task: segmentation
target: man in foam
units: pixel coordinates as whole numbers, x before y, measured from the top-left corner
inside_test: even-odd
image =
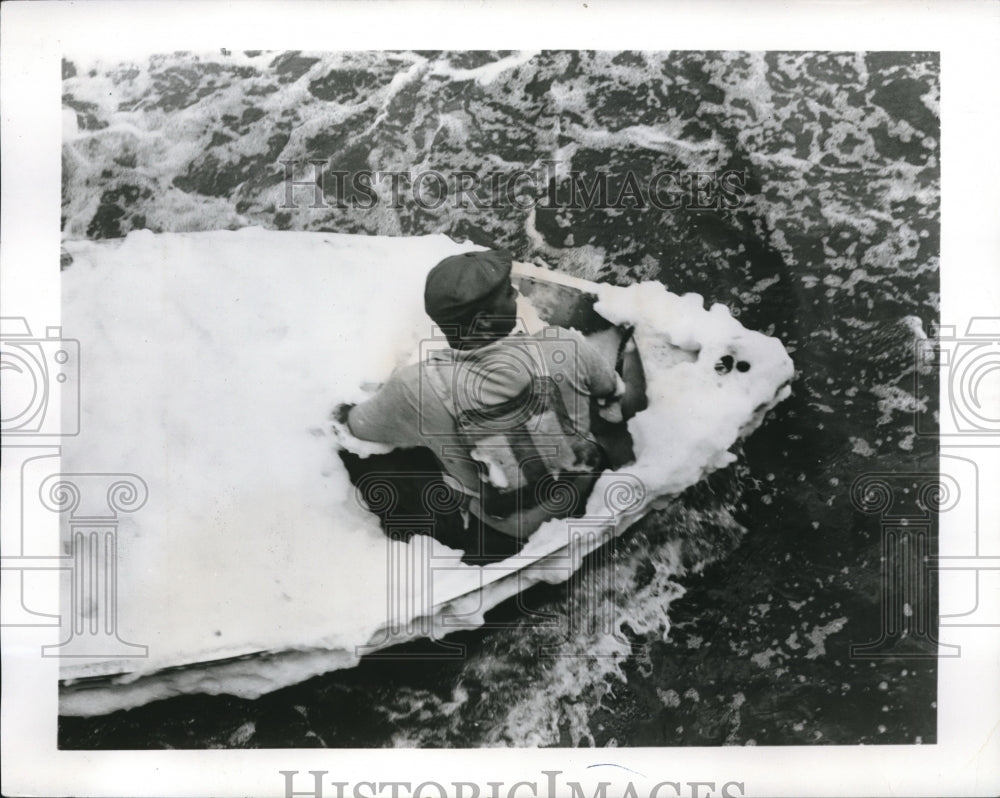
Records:
[[[465,253],[444,259],[432,269],[426,280],[424,297],[425,311],[446,336],[450,349],[442,348],[419,363],[397,369],[373,397],[341,414],[355,438],[403,447],[428,447],[462,496],[463,517],[470,516],[505,535],[525,538],[548,518],[582,513],[586,498],[605,460],[590,428],[591,400],[613,401],[624,393],[624,384],[611,365],[577,332],[553,327],[533,336],[517,331],[517,292],[510,280],[512,261],[509,252],[491,250]]]

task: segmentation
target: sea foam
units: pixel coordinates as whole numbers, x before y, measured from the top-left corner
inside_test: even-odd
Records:
[[[361,653],[414,638],[481,626],[486,610],[535,582],[567,580],[587,552],[637,520],[661,497],[676,494],[734,459],[728,449],[787,394],[794,367],[778,340],[745,330],[721,305],[706,310],[699,295],[675,296],[658,283],[602,287],[523,263],[517,271],[599,293],[598,311],[615,323],[632,322],[647,374],[650,406],[630,421],[638,461],[620,471],[602,474],[587,506],[586,520],[602,534],[580,537],[569,520],[550,520],[531,537],[520,557],[484,567],[461,564],[460,554],[424,536],[389,543],[376,518],[361,505],[338,457],[328,418],[337,403],[360,401],[397,366],[412,360],[432,327],[421,306],[424,275],[440,258],[474,248],[440,235],[408,238],[252,230],[170,234],[134,233],[120,241],[64,243],[74,262],[63,274],[63,332],[81,345],[81,434],[64,445],[63,472],[134,472],[149,485],[149,502],[119,524],[119,636],[149,648],[148,659],[78,661],[63,668],[62,714],[98,714],[181,693],[204,692],[253,697],[357,661]],[[719,374],[715,364],[726,354],[750,367]],[[406,563],[404,590],[389,563]],[[522,299],[521,310],[535,328],[541,323]]]

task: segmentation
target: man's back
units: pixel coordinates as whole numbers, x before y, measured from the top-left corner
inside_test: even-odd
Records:
[[[574,438],[594,444],[590,431],[591,399],[610,396],[615,392],[617,381],[612,367],[578,332],[551,327],[536,335],[513,335],[468,352],[442,348],[418,363],[397,369],[376,395],[351,410],[348,426],[356,437],[402,447],[425,446],[436,455],[444,470],[461,484],[465,493],[471,497],[471,511],[482,519],[486,515],[481,498],[490,487],[484,483],[482,460],[459,429],[456,417],[465,409],[485,411],[519,395],[526,373],[550,380]],[[513,534],[519,528],[521,519],[489,517],[489,524]],[[542,444],[566,447],[568,439],[550,435]]]

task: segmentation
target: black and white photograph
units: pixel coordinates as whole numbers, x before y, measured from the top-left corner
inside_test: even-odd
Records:
[[[978,198],[952,193],[948,62],[934,35],[900,37],[882,46],[804,46],[812,35],[778,46],[648,46],[652,36],[619,36],[526,36],[541,47],[503,49],[441,36],[352,37],[375,12],[334,3],[292,7],[301,25],[351,9],[336,37],[274,35],[280,46],[251,47],[225,29],[116,45],[71,32],[46,47],[46,106],[44,215],[24,214],[4,191],[3,432],[5,672],[4,703],[25,677],[45,684],[44,750],[80,768],[63,772],[60,794],[213,794],[401,796],[740,796],[786,794],[993,794],[997,787],[996,728],[996,669],[1000,548],[993,491],[1000,421],[1000,316],[994,226],[947,237],[942,210],[956,218]],[[41,278],[27,291],[48,298],[48,317],[7,288],[19,252]],[[983,74],[980,107],[956,109],[957,128],[998,118],[994,92]],[[212,757],[237,754],[263,772],[219,786]],[[994,209],[995,154],[971,182],[984,192],[964,231]],[[25,120],[4,147],[3,170],[23,182]],[[6,754],[4,794],[49,794],[42,774],[14,777]],[[164,754],[188,757],[170,788],[141,774]],[[964,14],[998,40],[997,6],[957,4]],[[108,787],[93,757],[117,757],[133,778]],[[29,42],[24,5],[7,5],[4,33]],[[624,5],[632,25],[691,7]],[[940,772],[918,784],[906,765],[877,770],[879,753]],[[5,104],[15,108],[18,76],[13,56],[4,65]],[[384,17],[420,18],[417,4],[372,4]],[[810,761],[822,762],[823,783],[782,772]],[[984,718],[966,725],[961,749],[950,731],[970,706]],[[938,755],[967,761],[963,777],[930,763]],[[130,4],[123,31],[142,26],[141,4]],[[467,20],[486,23],[507,7],[497,2]],[[947,243],[961,238],[974,257],[961,261]],[[4,747],[19,731],[8,706]]]

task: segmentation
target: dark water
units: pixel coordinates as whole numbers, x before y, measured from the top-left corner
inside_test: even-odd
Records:
[[[937,474],[937,442],[918,430],[936,429],[937,385],[915,367],[914,347],[936,328],[939,309],[939,67],[936,55],[921,53],[542,53],[490,76],[465,70],[510,57],[508,53],[424,53],[172,55],[132,64],[94,64],[70,54],[64,64],[64,104],[75,110],[81,135],[64,146],[64,236],[116,237],[138,228],[166,231],[245,227],[406,235],[442,232],[588,277],[622,284],[646,278],[728,305],[746,326],[781,337],[797,365],[794,393],[744,445],[740,464],[693,489],[597,557],[568,585],[537,588],[488,616],[493,628],[454,636],[466,649],[458,660],[433,660],[433,644],[414,644],[405,659],[374,660],[253,700],[189,695],[98,718],[62,718],[59,745],[69,748],[360,746],[842,744],[935,742],[934,591],[886,615],[903,629],[863,655],[850,647],[882,638],[885,574],[935,550],[936,516],[924,487]],[[308,180],[311,160],[327,161],[332,171],[436,171],[447,179],[420,202],[403,183],[397,204],[387,193],[370,209],[349,207],[367,197],[364,187],[345,186],[343,207],[314,208],[312,187],[297,186],[287,206],[282,161],[297,162],[293,177]],[[557,162],[554,182],[538,181],[539,207],[518,207],[516,190],[483,209],[457,202],[451,178],[465,171],[488,199],[491,173],[545,169],[545,161]],[[850,490],[855,481],[874,474],[891,487],[899,511],[923,522],[926,538],[883,560],[883,523],[873,494]],[[655,175],[675,171],[679,208],[657,208],[645,193]],[[572,172],[589,187],[605,175],[609,201],[571,206]],[[710,175],[740,174],[746,202],[732,209]],[[687,179],[706,180],[715,194],[696,196]],[[334,206],[339,191],[327,175],[324,202]]]

